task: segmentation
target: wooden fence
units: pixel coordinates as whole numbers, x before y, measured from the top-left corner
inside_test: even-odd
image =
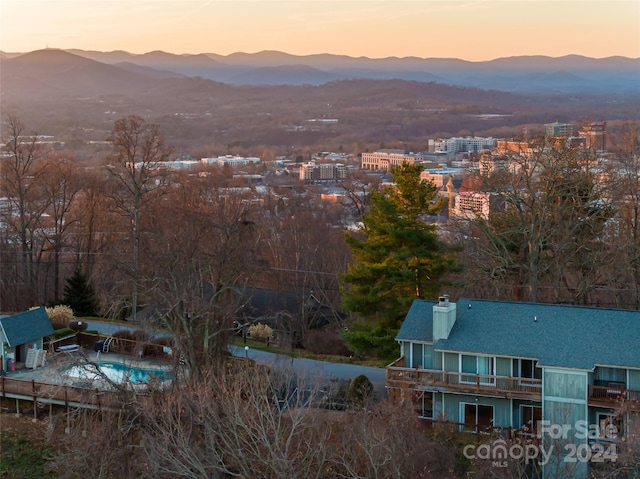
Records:
[[[2,397],[33,401],[34,403],[53,404],[95,409],[110,408],[118,409],[123,407],[125,403],[120,393],[113,391],[107,391],[94,388],[87,388],[65,385],[1,376],[0,381],[0,396]]]
[[[98,341],[106,341],[111,338],[109,346],[109,352],[130,355],[139,358],[143,357],[148,358],[170,360],[172,359],[172,348],[165,345],[142,340],[108,336],[108,335],[77,332],[76,334],[67,336],[63,338],[52,340],[43,346],[51,351],[56,351],[61,347],[70,346],[76,344],[81,347],[93,350]]]

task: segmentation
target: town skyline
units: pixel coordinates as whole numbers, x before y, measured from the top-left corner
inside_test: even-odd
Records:
[[[137,55],[158,50],[176,54],[212,53],[226,55],[239,52],[252,53],[268,50],[280,51],[299,56],[325,53],[355,57],[384,58],[389,57],[456,58],[471,61],[485,61],[503,57],[537,55],[556,57],[575,54],[596,58],[615,56],[640,58],[640,3],[632,1],[595,1],[585,2],[548,0],[528,1],[408,1],[394,2],[334,1],[322,2],[314,0],[288,1],[259,0],[221,1],[82,1],[7,0],[0,5],[1,49],[5,52],[25,52],[48,48],[106,51],[123,50]]]

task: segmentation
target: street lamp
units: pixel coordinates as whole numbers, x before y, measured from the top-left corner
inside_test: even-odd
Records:
[[[248,356],[249,346],[245,346],[245,358],[248,362]]]

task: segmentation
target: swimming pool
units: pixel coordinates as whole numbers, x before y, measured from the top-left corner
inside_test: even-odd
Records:
[[[101,362],[91,363],[98,366],[104,375],[106,375],[111,381],[120,383],[129,382],[133,384],[148,384],[151,380],[163,382],[172,379],[172,373],[164,369],[152,369],[142,368],[120,363],[103,361]],[[102,379],[97,371],[95,371],[93,365],[74,365],[67,368],[64,372],[68,377],[90,380],[98,380]]]

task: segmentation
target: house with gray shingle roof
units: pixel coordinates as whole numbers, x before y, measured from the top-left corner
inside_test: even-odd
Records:
[[[6,316],[0,316],[0,355],[2,366],[2,371],[7,371],[9,365],[7,360],[12,359],[16,362],[25,362],[30,349],[37,349],[42,350],[43,346],[43,338],[50,335],[54,332],[51,322],[44,307],[40,307],[14,315]]]
[[[542,439],[542,444],[550,444],[549,432],[563,426],[567,432],[560,438],[577,450],[582,448],[591,454],[594,449],[614,450],[631,426],[640,432],[640,311],[484,300],[460,298],[455,304],[444,294],[438,301],[414,301],[397,335],[401,357],[387,367],[387,388],[391,398],[411,402],[421,417],[435,421],[442,420],[456,423],[460,429],[476,432],[517,429]],[[588,460],[568,461],[571,449],[566,447],[557,454],[554,464],[542,467],[543,477],[554,477],[548,471],[571,467],[568,477],[588,477],[590,465]]]

